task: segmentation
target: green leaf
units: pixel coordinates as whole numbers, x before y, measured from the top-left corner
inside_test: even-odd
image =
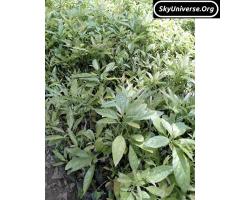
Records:
[[[99,120],[98,119],[97,124],[112,124],[117,123],[117,121],[113,119],[109,118],[104,118]]]
[[[95,146],[97,152],[101,152],[102,151],[104,147],[103,138],[99,137],[95,142],[94,146]]]
[[[106,101],[102,103],[101,107],[104,108],[109,108],[117,106],[116,105],[116,101],[114,100],[110,101]]]
[[[172,134],[174,138],[175,138],[184,134],[190,127],[189,127],[182,122],[178,122],[173,124],[172,125]]]
[[[114,110],[110,109],[95,109],[96,112],[103,117],[105,117],[113,119],[118,119],[118,115],[117,114]]]
[[[132,183],[132,179],[128,176],[122,173],[119,173],[119,178],[117,179],[118,181],[119,182],[125,185],[128,185]]]
[[[121,113],[121,115],[123,115],[128,105],[128,103],[129,103],[127,98],[126,95],[125,95],[122,93],[118,93],[116,96],[115,101],[116,99],[116,106],[119,113]]]
[[[133,148],[132,147],[131,145],[129,148],[129,152],[128,156],[129,162],[131,167],[134,172],[137,170],[139,163],[138,157],[137,156]]]
[[[144,142],[144,146],[152,148],[158,148],[163,147],[169,144],[169,139],[167,137],[161,136],[155,136],[151,138]]]
[[[79,74],[73,75],[73,78],[79,78],[77,79],[93,82],[99,82],[99,80],[97,76],[97,74],[91,73],[81,73]]]
[[[131,136],[134,141],[135,139],[135,141],[140,143],[143,142],[144,142],[144,137],[143,136],[139,134],[136,134]]]
[[[72,109],[70,108],[67,113],[66,117],[68,126],[68,129],[71,130],[74,123],[74,115]]]
[[[95,59],[92,61],[92,65],[95,70],[99,70],[99,65],[96,59]]]
[[[116,67],[114,62],[110,62],[112,63],[109,63],[106,67],[104,71],[106,73],[111,71],[115,69],[117,66]]]
[[[194,140],[191,139],[181,138],[182,139],[174,140],[174,144],[178,146],[188,157],[189,159],[193,160],[193,155],[194,147],[195,145]]]
[[[163,191],[159,188],[155,186],[149,186],[145,188],[147,189],[147,190],[154,195],[161,197],[164,195]]]
[[[60,140],[64,139],[64,136],[58,135],[48,135],[50,136],[46,136],[46,141],[53,141]]]
[[[77,135],[83,135],[88,138],[88,139],[93,141],[95,138],[95,136],[92,130],[90,129],[86,130],[83,130],[79,131]]]
[[[113,188],[114,194],[117,199],[119,198],[120,194],[121,185],[120,182],[115,179],[113,182]]]
[[[132,122],[127,122],[127,124],[135,128],[140,129],[140,125],[138,123]]]
[[[173,171],[173,170],[172,166],[165,165],[161,165],[163,166],[160,166],[150,169],[149,172],[146,173],[146,180],[151,183],[156,183],[160,182],[169,176]]]
[[[86,158],[90,157],[90,154],[89,153],[85,151],[80,149],[81,148],[75,147],[71,148],[65,148],[66,152],[67,152],[69,153],[71,157],[79,157]]]
[[[134,195],[133,197],[132,193],[130,193],[126,200],[135,200]]]
[[[95,169],[95,165],[92,165],[88,170],[85,175],[83,183],[83,193],[84,195],[87,191],[90,185],[91,184]]]
[[[180,149],[176,148],[173,148],[172,156],[173,156],[172,164],[176,181],[178,185],[182,190],[183,192],[187,192],[188,189],[190,185],[190,167],[189,163],[187,159]]]
[[[120,191],[120,198],[121,196],[120,200],[135,200],[132,194],[133,193],[122,191]]]
[[[77,97],[78,93],[78,83],[76,79],[74,79],[71,83],[71,85],[70,92],[73,97]]]
[[[144,191],[141,191],[142,198],[145,199],[150,199],[150,197],[148,193]]]
[[[117,165],[121,159],[124,153],[126,147],[126,143],[124,138],[122,138],[124,137],[120,135],[118,136],[117,136],[114,140],[112,144],[112,153],[114,165],[117,166]]]
[[[65,167],[65,170],[70,170],[70,173],[78,170],[88,166],[91,165],[92,159],[91,157],[73,157],[67,164]]]
[[[158,131],[160,133],[164,133],[163,126],[162,128],[161,118],[157,115],[153,115],[151,118],[152,121],[154,126]]]
[[[71,132],[68,133],[68,134],[72,142],[75,146],[78,146],[78,142],[75,135]]]
[[[53,150],[54,155],[60,160],[64,162],[66,161],[66,160],[62,154],[58,152],[60,151],[56,150]]]
[[[142,200],[143,196],[142,198],[142,192],[140,186],[137,186],[138,196],[137,200],[138,198],[138,200]]]
[[[164,128],[171,134],[172,132],[172,128],[171,124],[167,121],[165,119],[161,118],[161,122]]]

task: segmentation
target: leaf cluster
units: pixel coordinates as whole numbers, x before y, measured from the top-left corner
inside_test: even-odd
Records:
[[[156,200],[160,199],[169,200],[194,200],[194,141],[195,137],[194,86],[194,20],[152,20],[152,1],[120,0],[116,1],[104,0],[78,1],[46,0],[46,140],[48,145],[52,147],[56,161],[55,166],[63,166],[68,174],[81,176],[79,192],[79,198],[83,199],[85,194],[90,190],[95,190],[93,199],[100,199],[104,192],[108,199],[125,200]],[[100,185],[96,180],[101,167],[106,179]]]

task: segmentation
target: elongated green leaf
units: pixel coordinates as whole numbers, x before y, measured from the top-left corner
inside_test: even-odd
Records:
[[[171,134],[172,132],[172,128],[171,124],[167,121],[165,119],[161,118],[161,122],[164,128]]]
[[[99,70],[99,65],[96,59],[95,59],[92,61],[92,65],[95,70]]]
[[[101,152],[103,150],[104,146],[103,138],[99,137],[95,142],[94,146],[95,146],[97,152]]]
[[[130,193],[126,200],[135,200],[134,195],[133,197],[132,193]]]
[[[155,186],[149,186],[145,188],[147,189],[147,190],[154,195],[161,197],[164,195],[163,191],[159,188]]]
[[[173,124],[172,125],[172,134],[174,138],[175,138],[184,134],[190,127],[189,127],[182,122],[178,122]]]
[[[69,109],[66,116],[68,127],[69,130],[71,130],[74,123],[74,117],[73,110],[71,109]]]
[[[119,173],[119,178],[117,179],[118,181],[119,182],[125,185],[131,184],[132,182],[132,180],[129,176],[122,173]]]
[[[189,163],[187,159],[180,149],[177,148],[173,148],[173,152],[172,154],[173,158],[172,163],[173,168],[176,181],[178,185],[182,190],[183,192],[187,192],[188,189],[190,184],[190,168]]]
[[[163,133],[164,131],[162,126],[161,119],[158,115],[153,115],[151,118],[152,121],[155,128],[157,129],[159,133]]]
[[[142,143],[140,142],[144,142],[144,137],[143,136],[139,134],[136,134],[131,136],[134,141]]]
[[[71,83],[71,85],[70,92],[73,97],[76,97],[78,93],[78,84],[77,79],[74,79]]]
[[[60,140],[64,139],[64,136],[58,135],[48,135],[50,136],[46,136],[46,141],[53,141]]]
[[[140,125],[138,123],[132,122],[127,122],[127,124],[135,128],[140,129]]]
[[[137,156],[133,148],[132,147],[131,145],[129,148],[129,152],[128,157],[130,165],[133,171],[136,171],[138,169],[139,161]]]
[[[150,199],[150,197],[148,193],[144,191],[141,191],[142,198],[145,200],[146,199]]]
[[[103,117],[105,117],[113,119],[118,119],[117,113],[113,110],[111,109],[95,109],[96,112]]]
[[[78,146],[78,142],[75,135],[71,132],[68,133],[70,134],[68,134],[72,142],[75,146]]]
[[[151,138],[144,142],[144,146],[154,148],[158,148],[163,147],[169,144],[169,139],[167,137],[161,136],[155,136]]]
[[[116,99],[116,106],[119,113],[121,113],[121,115],[123,115],[128,105],[128,103],[129,103],[127,98],[126,95],[125,95],[122,93],[118,93],[116,96],[115,101]]]
[[[53,150],[54,155],[60,160],[64,162],[66,161],[66,160],[62,154],[58,152],[60,151],[56,150]]]
[[[117,166],[117,165],[121,159],[124,153],[126,147],[126,143],[124,138],[122,138],[124,137],[120,135],[116,137],[112,144],[112,153],[114,165]]]
[[[173,171],[173,170],[172,166],[165,165],[161,165],[163,166],[160,166],[150,169],[148,173],[145,172],[144,174],[146,175],[146,180],[151,183],[156,183],[160,182],[169,176]]]
[[[119,198],[120,194],[121,185],[120,182],[115,179],[113,183],[113,188],[114,194],[117,199]]]
[[[79,135],[83,135],[88,138],[88,139],[93,141],[95,139],[95,135],[92,130],[88,129],[89,130],[82,130],[77,134]]]
[[[84,195],[87,191],[90,185],[91,184],[95,169],[95,165],[92,165],[88,170],[85,175],[83,183],[83,193]]]
[[[104,118],[97,121],[98,124],[112,124],[117,123],[117,121],[113,119],[109,118]]]
[[[69,152],[70,157],[75,157],[88,158],[92,156],[87,152],[83,150],[81,150],[81,149],[77,147],[72,147],[74,148],[67,148],[65,149],[68,154]]]
[[[84,157],[75,157],[73,158],[69,161],[65,167],[65,170],[70,170],[70,172],[73,172],[88,166],[91,164],[92,158],[90,157],[84,158],[86,157],[82,158]]]
[[[137,197],[138,195],[137,199],[142,200],[143,196],[142,198],[142,192],[140,186],[137,186],[137,192],[138,190]]]
[[[77,79],[93,82],[99,82],[99,80],[97,76],[97,74],[89,73],[79,73],[81,74],[77,74],[72,77],[75,78],[79,78]]]
[[[106,67],[104,71],[106,73],[111,71],[115,69],[117,66],[116,67],[114,62],[110,62],[112,63],[109,63]]]

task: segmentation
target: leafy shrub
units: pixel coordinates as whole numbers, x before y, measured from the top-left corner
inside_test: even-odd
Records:
[[[131,200],[158,199],[172,200],[189,199],[194,199],[194,131],[195,127],[194,110],[194,22],[190,20],[152,20],[152,8],[151,1],[109,0],[73,1],[47,0],[46,5],[46,138],[48,145],[52,147],[56,160],[55,166],[64,166],[68,174],[85,174],[82,178],[83,187],[79,189],[79,198],[84,200],[84,195],[90,187],[102,188],[93,178],[101,168],[107,176],[107,182],[103,184],[107,187],[109,199]]]

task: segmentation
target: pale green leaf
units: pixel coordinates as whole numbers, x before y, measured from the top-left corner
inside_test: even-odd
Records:
[[[144,142],[144,137],[142,135],[138,134],[135,134],[131,136],[134,141],[142,143],[140,142]]]
[[[66,161],[66,160],[62,154],[57,150],[53,150],[54,155],[60,160],[64,162]]]
[[[161,118],[157,115],[156,114],[152,116],[151,119],[155,128],[157,129],[159,133],[164,133],[163,126],[162,128]]]
[[[165,119],[161,118],[161,122],[164,128],[171,134],[172,132],[172,128],[171,124],[167,121]]]
[[[75,146],[78,146],[78,142],[75,135],[71,132],[68,133],[68,134],[72,142]]]
[[[187,159],[180,149],[176,148],[173,148],[173,152],[172,154],[173,158],[172,163],[173,168],[176,181],[178,185],[182,190],[183,192],[187,192],[188,189],[190,185],[190,167],[189,163]]]
[[[95,109],[96,112],[103,117],[106,117],[112,119],[118,119],[117,113],[113,110],[111,109]]]
[[[141,191],[142,198],[145,199],[150,199],[150,197],[148,193],[144,191]]]
[[[64,136],[58,135],[48,135],[50,136],[46,136],[46,141],[55,141],[64,139]]]
[[[116,67],[114,62],[110,62],[112,63],[109,63],[106,67],[104,71],[106,73],[114,70],[117,66]]]
[[[169,139],[167,137],[161,136],[155,136],[151,138],[144,142],[144,146],[152,148],[158,148],[163,147],[169,144]]]
[[[166,165],[163,165],[156,167],[149,170],[147,173],[145,172],[147,174],[146,176],[146,180],[151,183],[156,183],[160,182],[166,178],[173,172],[173,168],[170,166]]]
[[[189,127],[182,122],[178,122],[173,124],[172,125],[172,134],[174,138],[175,138],[184,134],[190,127]]]
[[[120,135],[118,136],[117,136],[114,140],[112,144],[112,153],[114,165],[117,166],[117,165],[121,159],[124,153],[126,147],[126,143],[124,138],[122,138],[124,137]]]
[[[128,105],[128,103],[129,103],[127,98],[126,95],[125,95],[122,93],[118,93],[116,96],[115,101],[116,99],[116,106],[119,113],[121,113],[121,115],[123,115]]]
[[[140,129],[140,125],[138,123],[132,122],[127,122],[127,124],[135,128]]]
[[[99,70],[99,65],[96,59],[95,59],[92,61],[92,65],[95,70]]]
[[[84,195],[87,191],[90,185],[91,184],[95,169],[95,165],[92,165],[88,170],[85,175],[84,177],[83,184],[83,193]]]
[[[164,195],[163,191],[159,188],[155,186],[149,186],[145,188],[147,189],[147,190],[154,195],[161,197]]]
[[[137,156],[133,148],[131,147],[133,146],[129,146],[129,152],[128,157],[130,165],[133,171],[136,171],[138,167],[139,163],[138,157]]]
[[[104,118],[99,120],[98,119],[97,124],[112,124],[117,123],[117,121],[113,119],[109,118]]]
[[[91,164],[92,158],[90,157],[75,157],[73,158],[69,161],[65,167],[65,170],[70,170],[70,172],[73,172],[88,166]]]

